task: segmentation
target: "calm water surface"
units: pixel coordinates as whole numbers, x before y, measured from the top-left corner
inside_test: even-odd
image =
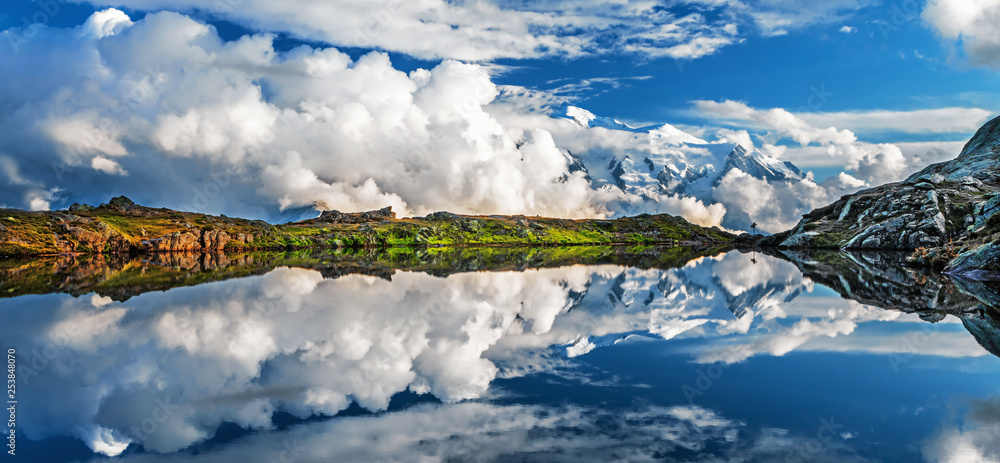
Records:
[[[327,275],[312,268],[278,267],[263,274],[112,299],[96,293],[26,295],[0,300],[0,339],[19,353],[18,450],[20,461],[224,462],[433,461],[702,461],[723,462],[1000,461],[1000,340],[992,285],[923,276],[887,264],[880,257],[848,256],[832,260],[800,255],[793,261],[735,251],[665,269],[607,265],[575,265],[518,271],[438,272],[396,271],[387,275]]]

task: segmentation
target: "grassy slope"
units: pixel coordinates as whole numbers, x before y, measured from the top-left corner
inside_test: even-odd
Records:
[[[142,252],[145,246],[142,241],[179,233],[191,233],[198,237],[203,231],[224,231],[233,239],[226,246],[227,250],[279,249],[315,247],[337,247],[352,248],[404,246],[409,247],[505,245],[651,244],[690,241],[704,243],[729,242],[733,236],[717,230],[702,228],[670,215],[642,216],[612,220],[570,220],[543,218],[454,216],[437,220],[415,219],[396,219],[358,224],[337,224],[306,222],[273,226],[264,222],[136,206],[125,209],[104,208],[86,212],[31,212],[15,210],[0,210],[0,256],[30,256],[75,253]],[[101,236],[110,242],[101,249],[94,249],[93,241],[80,236]]]

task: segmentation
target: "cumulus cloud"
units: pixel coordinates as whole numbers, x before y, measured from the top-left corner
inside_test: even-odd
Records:
[[[924,9],[922,16],[944,40],[956,46],[960,46],[974,64],[983,65],[995,68],[1000,67],[1000,33],[995,26],[1000,17],[1000,1],[994,0],[967,1],[957,0],[929,0]]]
[[[846,167],[857,174],[861,178],[866,180],[873,184],[881,184],[899,180],[905,177],[907,164],[906,159],[899,148],[891,144],[879,144],[875,145],[865,144],[843,146],[839,150],[848,162]]]
[[[946,142],[944,134],[973,132],[992,116],[990,112],[979,108],[947,108],[907,111],[884,111],[817,113],[793,113],[781,108],[758,109],[741,102],[731,101],[694,101],[694,109],[697,114],[715,122],[725,124],[740,124],[755,130],[754,136],[763,142],[765,151],[774,156],[805,168],[814,167],[841,167],[846,169],[845,174],[868,185],[876,185],[900,180],[933,162],[939,162],[957,157],[963,142]],[[859,139],[853,130],[898,134],[937,134],[940,141],[931,141],[896,143],[870,143]],[[781,145],[781,140],[790,140],[798,145]],[[839,182],[842,188],[857,182]],[[836,192],[829,192],[843,194],[843,188]]]
[[[97,156],[91,159],[91,167],[95,170],[114,175],[127,175],[123,168],[116,162],[103,156]]]
[[[93,14],[85,24],[74,29],[45,28],[19,53],[0,51],[13,70],[46,78],[24,79],[8,74],[0,78],[0,94],[11,111],[4,116],[4,170],[10,181],[0,187],[6,198],[23,198],[20,207],[50,208],[74,202],[101,203],[111,194],[125,194],[144,204],[277,220],[278,212],[312,206],[343,210],[364,210],[390,206],[400,215],[421,215],[440,210],[467,213],[525,214],[577,218],[644,212],[676,214],[705,226],[719,225],[727,212],[724,206],[674,192],[611,192],[592,182],[586,172],[573,169],[574,153],[617,154],[625,146],[643,146],[644,140],[628,132],[607,137],[607,130],[584,128],[547,115],[557,100],[525,89],[499,88],[490,80],[490,67],[446,61],[434,67],[405,73],[394,68],[386,54],[374,52],[353,60],[337,50],[301,46],[286,52],[275,51],[271,35],[250,35],[225,43],[211,26],[174,12],[151,13],[135,23],[120,11],[110,9]],[[596,78],[564,85],[555,95],[597,85],[613,88],[635,78]],[[684,132],[662,128],[650,135],[661,146],[675,146]],[[114,191],[93,188],[113,179]]]
[[[757,223],[760,230],[772,233],[790,229],[798,222],[802,215],[832,202],[843,192],[843,188],[830,188],[818,184],[810,178],[795,182],[781,183],[772,183],[752,177],[741,171],[733,170],[724,176],[713,190],[713,198],[729,205],[730,214],[746,215],[743,222],[751,221]]]
[[[291,208],[319,203],[344,211],[392,205],[398,213],[419,215],[445,209],[457,212],[524,213],[568,217],[601,217],[609,212],[582,174],[567,174],[567,159],[544,130],[525,131],[517,140],[483,109],[499,95],[485,68],[447,60],[429,71],[398,72],[383,53],[372,53],[354,61],[336,50],[300,47],[285,53],[275,52],[270,35],[247,36],[232,42],[223,42],[212,27],[176,13],[154,13],[134,23],[113,9],[97,13],[78,29],[45,29],[19,53],[1,51],[3,61],[24,74],[47,77],[26,79],[7,73],[0,81],[6,112],[4,127],[9,178],[17,180],[3,187],[8,198],[58,187],[75,195],[65,201],[105,202],[107,194],[122,193],[155,205],[268,217],[263,208]],[[116,176],[116,191],[94,191],[86,185],[101,183],[102,176]]]
[[[780,137],[786,137],[802,145],[806,145],[814,143],[823,144],[850,144],[857,140],[856,136],[848,130],[839,130],[835,127],[820,128],[811,125],[798,116],[780,108],[775,108],[767,110],[760,110],[752,108],[744,103],[729,100],[721,102],[700,100],[694,102],[695,110],[706,116],[726,120],[737,121],[750,124],[758,128],[772,131]]]

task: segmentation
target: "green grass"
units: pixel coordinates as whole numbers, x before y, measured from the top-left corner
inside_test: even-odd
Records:
[[[637,217],[604,221],[555,219],[551,218],[461,216],[440,220],[408,219],[375,221],[362,224],[336,224],[310,221],[274,226],[258,221],[138,207],[123,212],[113,209],[100,209],[72,214],[53,212],[0,211],[0,255],[19,256],[72,253],[143,252],[150,248],[146,241],[178,233],[190,233],[198,237],[209,231],[226,232],[232,240],[226,244],[226,251],[328,247],[357,248],[487,246],[631,244],[673,244],[680,241],[728,242],[734,237],[719,231],[695,226],[679,218],[666,215]],[[91,234],[88,242],[82,242],[72,229],[80,229]],[[236,236],[253,236],[247,242],[235,240]],[[103,243],[99,240],[109,240],[107,245],[87,243]]]

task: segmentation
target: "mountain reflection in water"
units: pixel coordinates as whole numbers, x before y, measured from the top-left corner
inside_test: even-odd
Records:
[[[21,428],[34,461],[66,461],[110,455],[126,461],[276,461],[294,454],[294,461],[560,460],[880,461],[969,457],[997,459],[1000,418],[996,386],[1000,373],[996,311],[1000,297],[992,285],[899,268],[893,255],[824,253],[765,256],[731,252],[702,257],[682,249],[551,248],[348,254],[167,255],[120,260],[64,258],[6,263],[1,289],[14,298],[0,299],[0,338],[21,352]],[[60,457],[50,449],[67,437],[82,441],[95,455]],[[943,422],[965,422],[965,426],[940,428]]]

